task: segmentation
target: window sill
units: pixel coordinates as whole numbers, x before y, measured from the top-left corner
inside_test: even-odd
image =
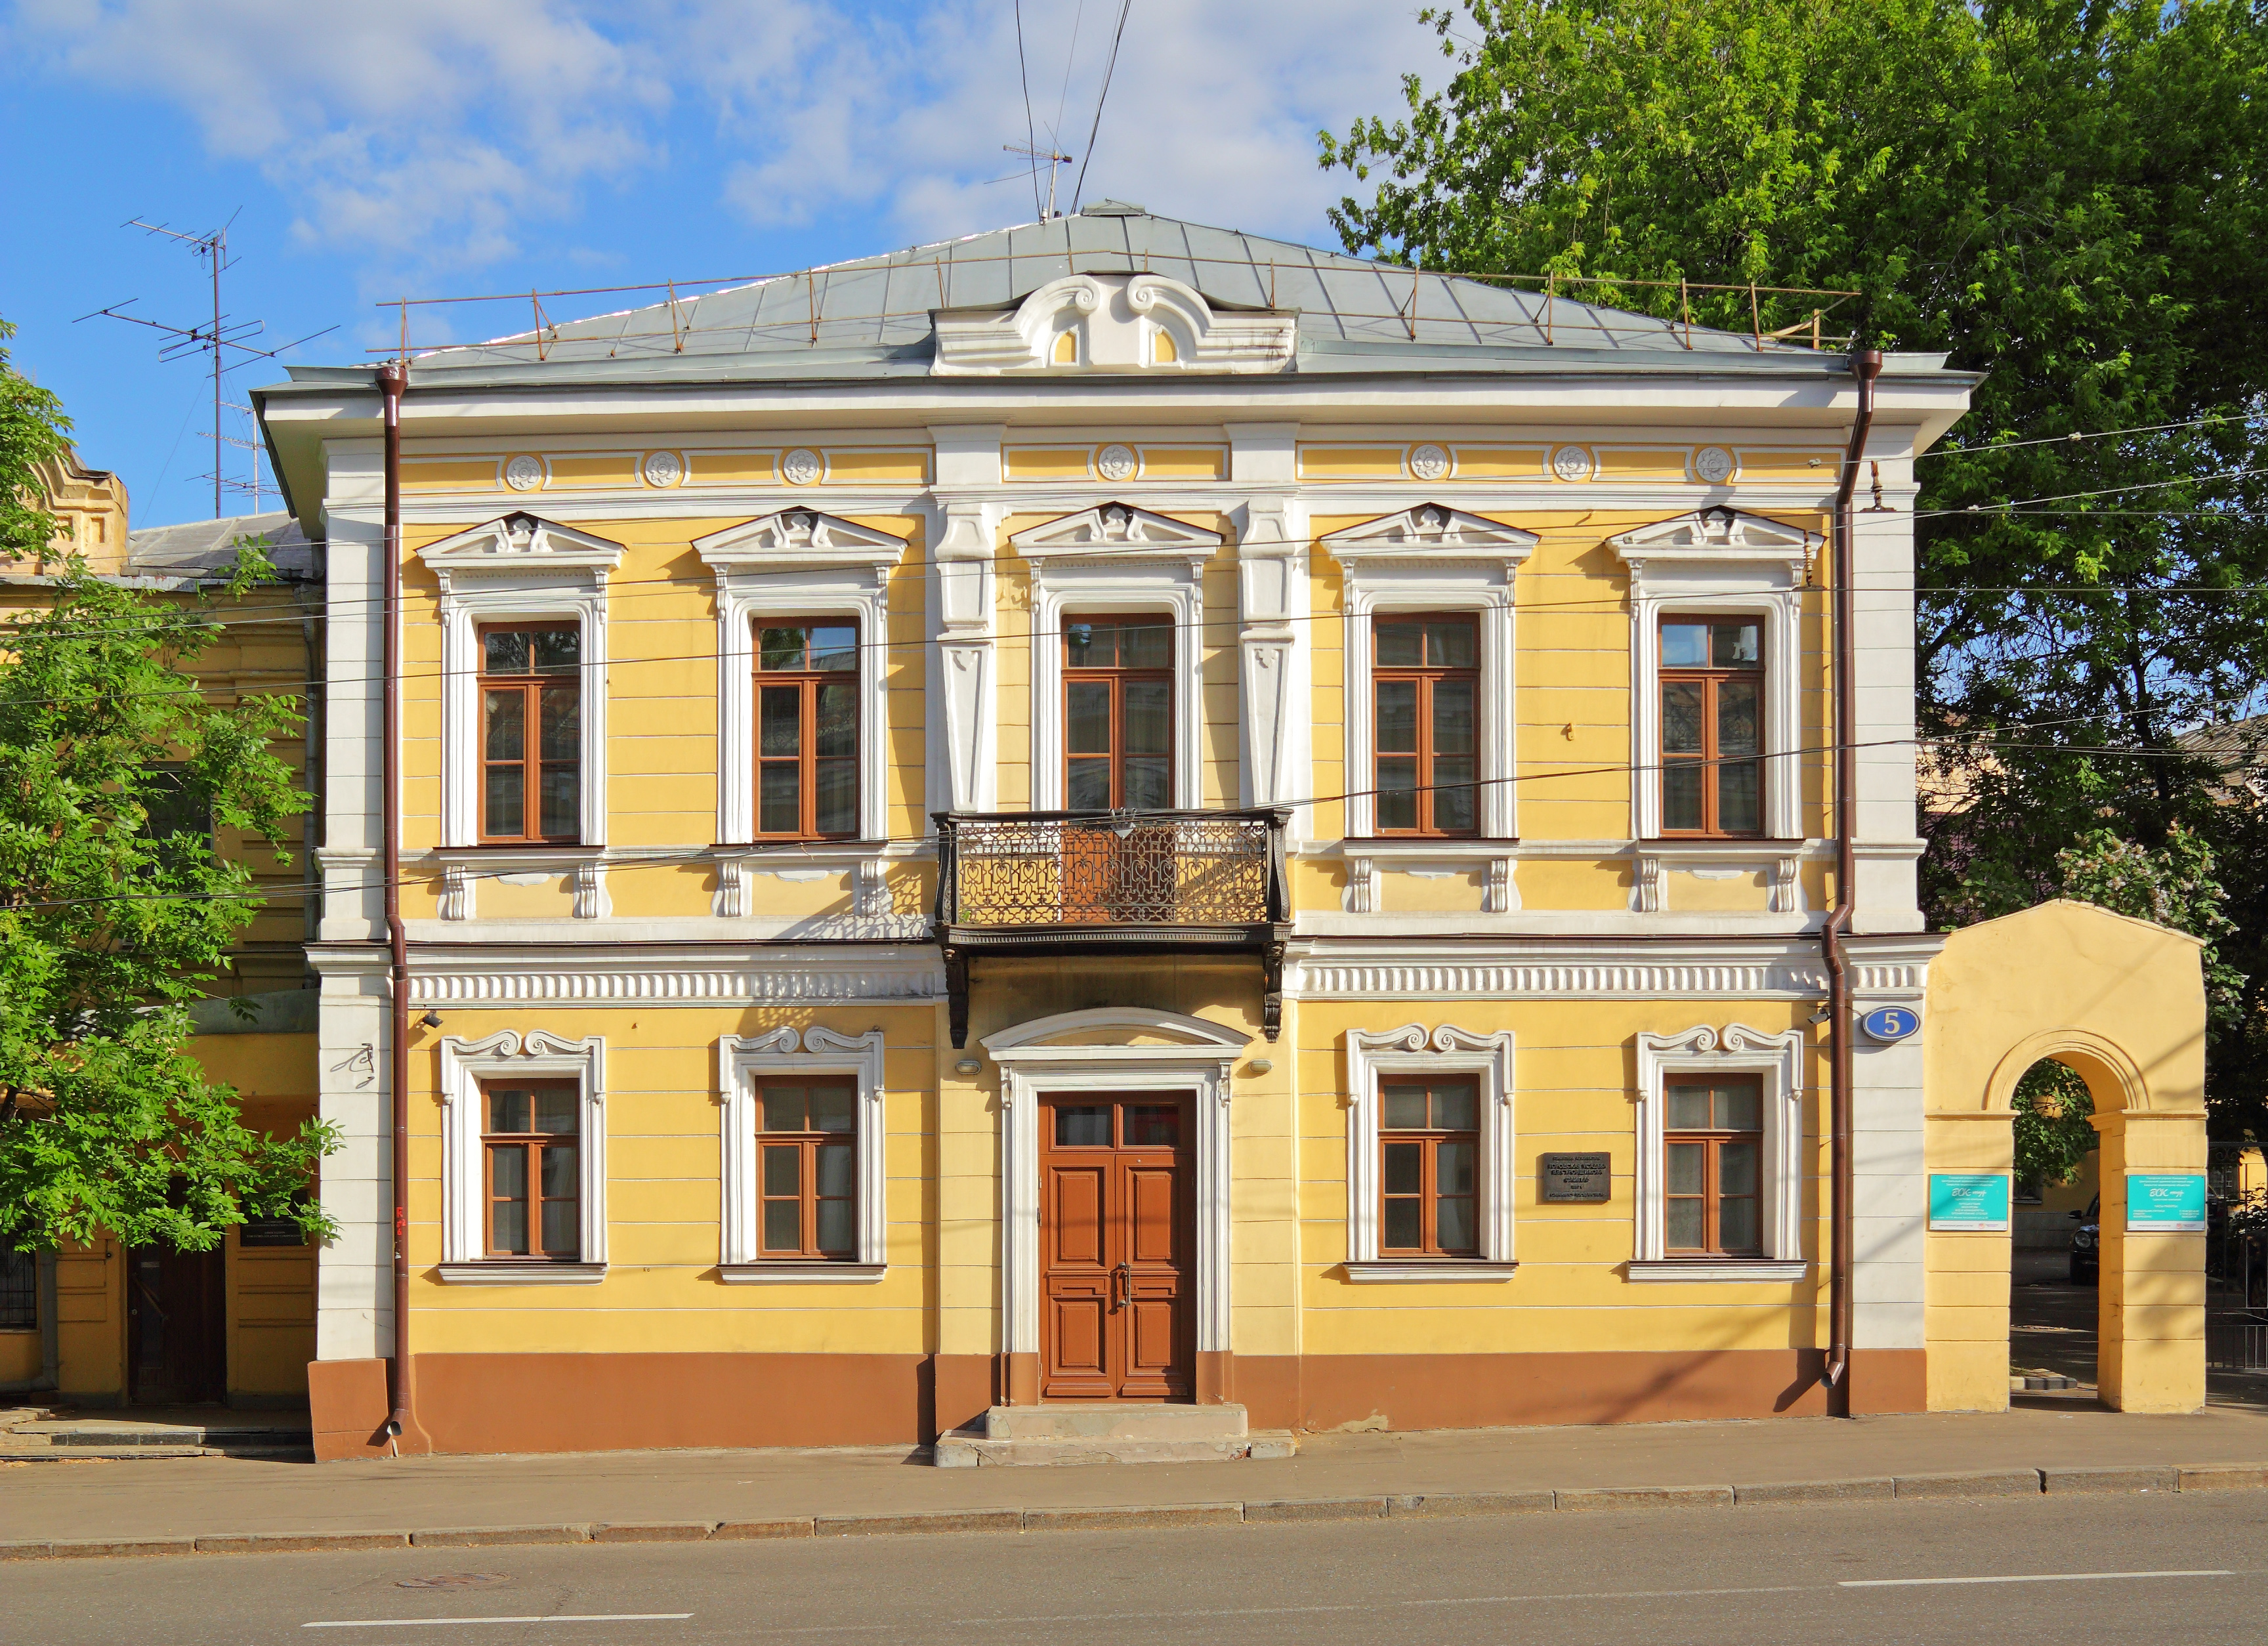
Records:
[[[608,1266],[603,1263],[516,1262],[508,1260],[482,1260],[468,1262],[444,1263],[438,1267],[441,1281],[448,1284],[493,1285],[555,1285],[594,1284],[605,1279]]]
[[[770,1261],[719,1265],[719,1281],[727,1285],[751,1285],[772,1283],[871,1283],[885,1278],[887,1264],[827,1261]]]
[[[1347,1280],[1356,1283],[1466,1282],[1470,1283],[1491,1283],[1509,1281],[1518,1267],[1517,1262],[1469,1258],[1439,1259],[1381,1259],[1346,1262],[1344,1266]]]
[[[1803,1259],[1786,1260],[1763,1258],[1672,1258],[1630,1261],[1626,1275],[1631,1281],[1693,1282],[1792,1281],[1804,1279],[1812,1266]]]

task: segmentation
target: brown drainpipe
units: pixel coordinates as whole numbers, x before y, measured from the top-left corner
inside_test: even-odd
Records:
[[[406,938],[400,902],[400,621],[401,537],[401,402],[407,379],[406,365],[389,361],[377,372],[385,410],[383,553],[386,560],[383,653],[383,781],[382,867],[384,905],[389,949],[389,1087],[392,1129],[390,1173],[393,1208],[394,1370],[392,1410],[385,1428],[398,1454],[402,1436],[420,1432],[413,1416],[413,1379],[409,1346],[409,1273],[406,1228],[408,1183],[408,1010]]]
[[[1837,903],[1822,932],[1828,973],[1831,1081],[1831,1174],[1830,1344],[1825,1371],[1830,1414],[1849,1415],[1848,1371],[1852,1331],[1852,1264],[1854,1199],[1851,1142],[1853,1127],[1853,1073],[1848,959],[1844,942],[1853,918],[1856,807],[1855,594],[1856,567],[1853,492],[1874,410],[1874,383],[1883,363],[1880,350],[1855,349],[1850,365],[1858,386],[1858,408],[1835,498],[1834,689],[1836,759]]]

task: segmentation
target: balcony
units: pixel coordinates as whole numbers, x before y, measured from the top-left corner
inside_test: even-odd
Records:
[[[936,814],[939,860],[936,928],[946,966],[954,1045],[966,1044],[969,963],[979,956],[1117,955],[1204,951],[1253,954],[1262,960],[1264,976],[1263,1031],[1273,1041],[1280,1027],[1281,962],[1290,919],[1282,838],[1289,813],[1280,809],[1103,813]]]

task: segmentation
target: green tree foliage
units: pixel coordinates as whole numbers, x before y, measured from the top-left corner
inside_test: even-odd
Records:
[[[1442,269],[1605,278],[1559,292],[1664,316],[1681,313],[1677,281],[1739,287],[1690,296],[1695,321],[1750,330],[1750,284],[1855,291],[1845,300],[1760,292],[1752,301],[1764,330],[1801,325],[1821,306],[1826,329],[1984,373],[1968,418],[1917,469],[1921,720],[1962,803],[1933,810],[1923,885],[1933,919],[1954,925],[2056,889],[2058,847],[2102,825],[2153,850],[2184,824],[2236,861],[2268,835],[2254,806],[2179,741],[2184,730],[2257,709],[2268,668],[2268,411],[2267,243],[2262,168],[2268,25],[2247,0],[1469,0],[1425,13],[1450,69],[1437,87],[1410,77],[1404,112],[1322,137],[1322,160],[1370,188],[1333,214],[1347,247]],[[2257,1010],[2216,1022],[2215,1080],[2257,1113],[2268,1076]],[[2240,954],[2268,946],[2243,908]]]
[[[309,803],[269,743],[298,723],[297,700],[271,695],[214,705],[184,668],[220,632],[210,607],[188,608],[93,577],[76,562],[52,587],[52,603],[0,626],[0,1244],[34,1250],[106,1232],[125,1242],[205,1251],[247,1216],[294,1216],[315,1237],[332,1232],[327,1218],[302,1202],[331,1133],[312,1121],[294,1138],[270,1140],[243,1125],[232,1089],[209,1081],[188,1051],[188,1009],[260,901],[246,867],[215,857],[211,830],[228,830],[281,852],[283,827]],[[240,556],[237,594],[266,569],[256,549]]]
[[[54,538],[56,522],[40,506],[43,498],[29,481],[35,463],[60,456],[68,449],[67,435],[71,426],[56,395],[24,378],[11,366],[6,348],[0,346],[0,561],[38,555]],[[0,318],[0,345],[14,335],[14,325]]]

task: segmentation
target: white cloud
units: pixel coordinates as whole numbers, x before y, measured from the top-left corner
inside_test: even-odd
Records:
[[[388,0],[382,6],[291,0],[18,0],[17,41],[87,83],[156,93],[193,115],[215,156],[255,163],[291,203],[300,237],[379,264],[463,269],[504,262],[520,249],[533,225],[572,218],[589,188],[671,164],[712,167],[714,197],[757,226],[869,223],[902,241],[967,233],[1032,217],[1027,180],[986,185],[1019,165],[1000,145],[1026,137],[1012,0],[907,0],[857,9],[846,0],[673,0],[613,8],[586,0]],[[1025,0],[1025,35],[1035,123],[1081,158],[1062,175],[1064,204],[1084,164],[1086,198],[1131,198],[1167,215],[1312,238],[1346,181],[1316,170],[1314,130],[1397,106],[1399,72],[1429,61],[1430,39],[1406,7],[1368,0],[1135,0],[1093,159],[1084,151],[1117,9],[1111,0]],[[713,155],[685,153],[693,112],[713,131]]]

